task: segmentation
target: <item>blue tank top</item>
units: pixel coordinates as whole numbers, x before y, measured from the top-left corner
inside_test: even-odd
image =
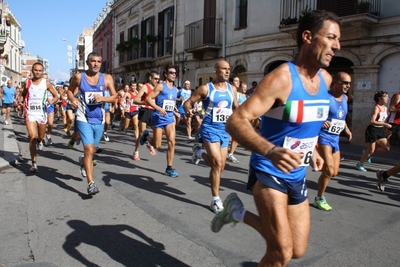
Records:
[[[159,93],[155,99],[155,101],[156,105],[166,110],[167,114],[166,116],[161,115],[158,110],[154,110],[153,115],[153,116],[157,116],[159,118],[159,122],[167,121],[170,122],[172,117],[173,120],[174,118],[174,111],[173,113],[176,104],[177,92],[176,88],[173,84],[173,88],[171,90],[165,82],[162,82],[163,90]]]
[[[205,111],[204,118],[202,124],[202,129],[210,129],[225,130],[225,124],[230,115],[232,111],[233,102],[234,98],[231,86],[228,82],[226,85],[227,89],[223,91],[217,90],[214,86],[212,82],[211,82],[207,84],[208,86],[208,91],[207,98],[203,102],[203,107]]]
[[[344,130],[346,116],[348,112],[348,108],[346,100],[346,96],[342,93],[342,101],[340,101],[336,100],[334,96],[329,93],[330,104],[329,107],[329,112],[327,120],[331,122],[331,127],[329,128],[322,128],[320,132],[320,138],[327,137],[333,137],[336,141],[336,138],[339,142],[339,138],[340,132]]]
[[[99,103],[95,102],[94,95],[99,94],[105,96],[106,87],[103,73],[99,73],[99,79],[97,85],[92,85],[87,82],[86,77],[86,73],[81,73],[81,80],[79,88],[78,96],[79,102],[77,113],[77,120],[87,122],[91,124],[103,124],[105,119],[104,112],[103,103]]]
[[[321,128],[329,113],[329,95],[323,78],[321,72],[317,72],[320,78],[320,86],[318,92],[314,95],[309,94],[304,87],[295,66],[293,62],[288,62],[292,81],[292,89],[285,103],[278,107],[270,109],[267,113],[262,116],[261,127],[261,135],[278,147],[285,147],[299,153],[304,153],[301,166],[288,174],[283,173],[273,165],[271,161],[264,156],[256,153],[252,153],[250,161],[250,165],[257,170],[262,171],[283,179],[289,182],[293,182],[303,180],[306,174],[306,167],[310,162],[313,151],[317,142],[318,135]]]

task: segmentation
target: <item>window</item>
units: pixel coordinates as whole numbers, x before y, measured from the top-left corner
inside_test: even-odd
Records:
[[[139,49],[139,45],[138,43],[134,43],[128,52],[128,60],[133,60],[138,58]],[[138,38],[139,34],[139,25],[137,24],[128,29],[128,40],[130,40],[132,38]]]
[[[243,29],[247,27],[247,9],[248,4],[246,3],[249,1],[245,0],[237,0],[236,15],[236,19],[235,28],[236,30]]]
[[[158,56],[162,56],[172,54],[173,35],[174,19],[174,6],[171,6],[158,14],[158,53],[157,51]]]
[[[141,22],[141,53],[140,57],[154,57],[154,51],[155,43],[152,41],[148,41],[146,40],[146,36],[150,36],[155,37],[154,32],[154,16],[152,16]]]

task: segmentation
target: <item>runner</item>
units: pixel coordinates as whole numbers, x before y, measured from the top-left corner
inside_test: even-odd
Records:
[[[146,143],[157,149],[162,145],[162,135],[164,130],[168,142],[167,159],[167,167],[165,171],[165,174],[172,177],[177,177],[178,173],[171,167],[174,159],[175,147],[175,139],[176,135],[174,111],[176,103],[177,92],[176,88],[173,84],[177,76],[177,66],[173,65],[165,65],[164,71],[165,81],[158,83],[145,100],[147,105],[151,106],[155,110],[152,116],[153,134],[153,138],[149,136],[148,130],[144,131],[140,139],[140,144],[143,145]]]
[[[43,76],[44,67],[41,62],[37,62],[32,65],[32,70],[33,78],[26,81],[26,86],[22,94],[24,101],[24,105],[26,126],[30,141],[29,147],[32,163],[30,170],[31,173],[38,173],[37,158],[37,150],[43,150],[43,142],[45,135],[47,119],[46,103],[53,104],[58,101],[57,93],[53,87]],[[52,93],[53,99],[48,98],[48,92]]]
[[[148,125],[150,126],[154,109],[152,106],[148,105],[145,100],[154,88],[159,82],[160,78],[159,73],[155,71],[150,71],[148,79],[148,83],[144,84],[139,90],[134,100],[134,104],[142,105],[139,110],[139,116],[138,114],[139,124],[139,136],[143,136],[142,135]],[[134,152],[133,159],[140,162],[139,152],[140,142],[140,138],[137,138]],[[146,143],[146,145],[149,150],[151,155],[156,155],[156,152],[151,144]]]
[[[93,157],[103,134],[105,117],[103,105],[104,102],[114,103],[117,99],[112,76],[108,74],[104,74],[100,72],[102,61],[102,57],[98,52],[93,52],[88,55],[87,60],[88,70],[82,73],[75,74],[69,86],[68,95],[72,108],[78,108],[77,113],[77,121],[76,125],[82,142],[84,147],[84,156],[80,156],[79,161],[81,168],[81,173],[82,177],[87,178],[88,185],[87,189],[88,195],[92,195],[99,193],[99,189],[93,180]],[[111,96],[105,96],[105,90],[109,90]],[[78,94],[77,98],[74,96]]]
[[[327,118],[329,110],[329,96],[327,90],[332,81],[332,77],[324,68],[328,67],[336,51],[340,49],[340,20],[335,14],[322,10],[315,10],[307,13],[300,19],[297,31],[297,39],[298,53],[293,62],[284,63],[264,77],[252,95],[232,114],[226,125],[226,129],[238,143],[247,149],[253,151],[250,161],[249,179],[248,188],[252,189],[259,216],[247,211],[235,192],[229,195],[224,202],[225,209],[212,220],[211,228],[213,232],[218,232],[224,224],[232,222],[244,222],[258,231],[265,240],[267,249],[258,266],[287,266],[292,258],[301,258],[307,250],[310,230],[310,211],[307,193],[306,175],[307,167],[311,160],[320,129]],[[262,116],[261,135],[251,127],[251,120],[258,118]]]
[[[192,108],[197,101],[202,101],[205,114],[200,129],[200,138],[205,148],[207,153],[196,143],[193,147],[192,163],[197,164],[201,158],[205,160],[207,164],[211,167],[209,178],[211,186],[212,200],[210,205],[210,209],[217,214],[224,209],[219,193],[221,174],[225,166],[228,150],[228,146],[230,138],[229,134],[225,131],[225,124],[227,120],[232,113],[232,110],[238,107],[236,96],[236,88],[227,83],[230,73],[230,66],[228,62],[221,60],[216,63],[214,67],[215,79],[211,82],[205,85],[199,86],[197,89],[185,103],[184,105],[186,116],[191,117],[194,115]]]

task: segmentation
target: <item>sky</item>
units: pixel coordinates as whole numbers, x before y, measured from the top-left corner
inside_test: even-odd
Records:
[[[34,1],[30,0],[3,0],[8,4],[11,11],[14,15],[22,28],[21,35],[21,39],[26,43],[23,52],[28,52],[32,55],[38,55],[43,58],[49,60],[49,79],[68,81],[70,75],[69,71],[73,64],[68,62],[68,45],[72,45],[75,50],[78,37],[82,32],[84,28],[90,28],[99,16],[106,4],[106,0],[38,0]],[[67,41],[61,41],[64,37]]]

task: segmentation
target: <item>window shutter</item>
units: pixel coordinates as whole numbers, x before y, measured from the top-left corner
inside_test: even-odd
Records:
[[[163,25],[164,17],[164,13],[163,11],[158,13],[158,33],[157,50],[157,54],[159,57],[163,56],[164,40],[164,34]]]

